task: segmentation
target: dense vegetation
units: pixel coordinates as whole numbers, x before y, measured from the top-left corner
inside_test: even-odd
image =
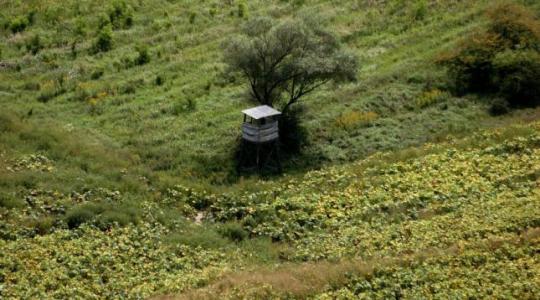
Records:
[[[326,1],[192,1],[188,0],[36,1],[0,1],[0,224],[0,298],[141,298],[166,295],[176,298],[314,298],[318,299],[467,297],[533,299],[538,295],[540,231],[540,111],[529,107],[537,93],[539,2],[526,0],[494,7],[492,1]],[[320,24],[359,59],[355,82],[331,83],[308,95],[295,110],[302,140],[299,154],[286,157],[284,175],[266,178],[236,174],[233,160],[241,119],[239,111],[251,105],[242,77],[228,74],[222,45],[258,15],[281,20],[318,16]],[[491,45],[470,43],[475,33],[490,36],[506,26],[517,29],[523,47],[499,37],[489,56],[471,56],[472,62],[489,57],[489,89],[468,88],[469,70],[459,64],[464,56]],[[497,7],[507,7],[513,14],[497,15]]]

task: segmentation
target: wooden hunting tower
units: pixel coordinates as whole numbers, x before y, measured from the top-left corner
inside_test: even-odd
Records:
[[[282,113],[266,105],[259,106],[241,111],[244,115],[244,122],[242,126],[242,137],[243,139],[253,143],[263,143],[275,140],[279,138],[279,130],[277,117]]]
[[[239,168],[243,168],[246,162],[250,160],[249,157],[255,157],[254,166],[259,170],[266,166],[270,166],[273,161],[281,172],[281,167],[279,159],[279,135],[278,118],[282,113],[269,106],[263,105],[241,111],[244,115],[244,119],[242,127],[242,147]],[[255,151],[254,155],[250,155],[249,147],[255,147]]]

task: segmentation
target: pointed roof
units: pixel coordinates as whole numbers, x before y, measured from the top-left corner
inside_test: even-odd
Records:
[[[262,118],[273,117],[271,116],[281,115],[281,112],[278,111],[271,107],[267,105],[263,105],[251,108],[242,111],[244,114],[252,118],[257,120]]]

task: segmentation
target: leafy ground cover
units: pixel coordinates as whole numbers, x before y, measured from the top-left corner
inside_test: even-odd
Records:
[[[539,177],[540,173],[540,123],[531,123],[478,134],[470,138],[476,142],[458,140],[445,144],[428,144],[417,150],[417,156],[396,162],[380,160],[391,153],[375,155],[350,165],[309,172],[304,177],[274,182],[262,182],[259,191],[249,193],[199,194],[180,188],[170,196],[177,197],[174,205],[207,206],[206,221],[236,222],[242,226],[232,228],[226,236],[240,237],[220,244],[218,237],[204,236],[215,240],[207,244],[187,239],[175,239],[174,232],[184,238],[188,227],[177,222],[170,227],[157,221],[165,212],[152,202],[143,203],[141,221],[136,225],[112,226],[104,230],[93,223],[74,229],[58,229],[44,236],[30,236],[14,227],[3,228],[3,234],[10,233],[10,238],[1,240],[2,292],[5,297],[63,297],[71,294],[86,297],[140,297],[184,291],[193,297],[242,297],[313,297],[321,299],[347,297],[383,298],[398,294],[407,298],[428,297],[441,295],[532,298],[538,294],[538,235],[540,203]],[[246,268],[261,282],[232,280],[220,284],[219,277]],[[26,211],[13,208],[2,210],[4,220]],[[329,269],[335,268],[333,275],[349,269],[348,276],[322,276]],[[312,282],[300,274],[317,278],[309,289],[302,288],[301,282]],[[300,286],[284,285],[282,279],[295,277]],[[229,233],[235,231],[247,231],[251,239],[242,241],[247,235]],[[297,271],[307,267],[300,262],[312,262],[307,273]],[[283,269],[274,269],[280,261]],[[262,241],[265,236],[275,242]],[[268,253],[273,246],[276,254]],[[192,289],[209,285],[206,289]]]

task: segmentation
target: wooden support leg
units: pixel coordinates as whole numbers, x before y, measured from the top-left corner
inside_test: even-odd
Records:
[[[260,172],[261,168],[260,159],[260,144],[257,144],[256,155],[256,166],[259,172]]]
[[[282,173],[282,168],[280,160],[280,152],[279,141],[278,139],[275,143],[276,150],[276,154],[278,170],[279,173]]]

